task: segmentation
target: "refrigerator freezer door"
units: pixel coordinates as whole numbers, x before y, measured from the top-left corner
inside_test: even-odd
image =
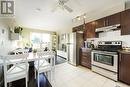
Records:
[[[75,49],[74,51],[75,48],[73,44],[70,44],[69,47],[69,63],[73,65],[76,65],[76,60]]]
[[[69,35],[69,39],[70,43],[68,46],[69,50],[69,63],[73,65],[76,65],[76,33],[73,33]]]

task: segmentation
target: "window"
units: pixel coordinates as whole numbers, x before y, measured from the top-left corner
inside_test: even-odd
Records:
[[[30,39],[33,45],[33,48],[37,48],[35,49],[39,48],[43,48],[47,47],[50,48],[51,43],[50,45],[51,41],[51,35],[47,33],[38,33],[32,32],[30,36]]]

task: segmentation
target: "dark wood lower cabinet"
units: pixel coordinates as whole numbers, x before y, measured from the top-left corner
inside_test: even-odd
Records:
[[[130,84],[130,54],[122,53],[120,53],[119,60],[119,80],[125,83]]]
[[[84,50],[80,49],[80,65],[87,67],[87,68],[91,69],[91,50]]]

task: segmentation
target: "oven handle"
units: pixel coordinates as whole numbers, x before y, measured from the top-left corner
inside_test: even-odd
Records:
[[[92,52],[92,54],[97,53],[97,54],[101,54],[113,56],[117,56],[117,54],[109,54],[96,52]]]

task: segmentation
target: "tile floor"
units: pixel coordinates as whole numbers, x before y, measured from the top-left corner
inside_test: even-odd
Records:
[[[124,84],[120,82],[115,82],[98,74],[95,73],[88,69],[81,66],[76,67],[71,65],[67,63],[63,63],[63,64],[56,65],[55,72],[55,77],[52,82],[52,87],[130,87],[130,86]]]
[[[67,62],[65,61],[67,60],[59,56],[57,56],[56,59],[56,65],[59,64]]]

